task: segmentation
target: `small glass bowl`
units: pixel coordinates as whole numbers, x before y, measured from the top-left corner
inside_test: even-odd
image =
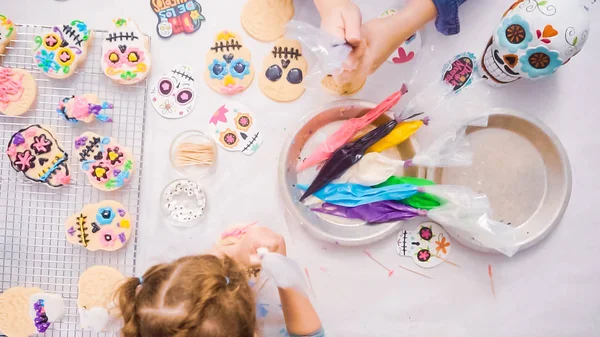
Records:
[[[216,145],[212,137],[201,131],[193,130],[188,130],[178,135],[172,142],[170,148],[170,158],[171,164],[176,171],[181,175],[188,178],[200,178],[212,174],[216,165],[217,149]],[[206,144],[211,146],[214,155],[212,165],[188,165],[182,166],[176,164],[177,156],[176,158],[177,147],[183,142],[187,142],[199,144]]]
[[[198,224],[202,219],[206,213],[207,203],[205,191],[202,185],[195,181],[188,179],[178,179],[168,184],[162,191],[160,201],[160,206],[164,216],[168,219],[171,224],[177,227],[191,227]],[[181,210],[175,209],[175,205],[179,206],[183,206],[182,214],[179,220],[174,213]],[[187,215],[186,210],[200,213],[199,216]],[[200,191],[200,194],[194,193],[196,188]],[[190,220],[183,220],[187,218]]]

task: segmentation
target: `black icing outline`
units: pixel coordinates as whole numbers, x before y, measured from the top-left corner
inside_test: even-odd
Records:
[[[274,46],[272,51],[270,52],[272,53],[274,58],[286,59],[290,59],[295,58],[296,61],[300,57],[302,57],[302,54],[300,53],[300,49],[295,48],[291,47],[288,48],[287,46],[282,48],[281,46],[277,47],[278,46]]]
[[[121,41],[125,40],[126,41],[133,41],[140,38],[136,35],[133,31],[131,32],[126,32],[124,35],[123,32],[115,33],[109,33],[107,38],[105,40],[110,42]]]

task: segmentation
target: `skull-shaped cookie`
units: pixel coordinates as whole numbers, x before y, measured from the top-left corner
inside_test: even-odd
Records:
[[[105,200],[95,204],[89,204],[71,216],[65,223],[65,230],[67,239],[70,243],[83,246],[90,251],[104,250],[105,251],[114,251],[123,247],[127,242],[131,236],[132,222],[128,212],[120,203],[110,200]]]
[[[84,61],[91,43],[92,37],[92,33],[83,21],[75,20],[70,23],[60,26],[54,26],[51,30],[47,30],[44,34],[36,36],[34,40],[34,48],[33,55],[35,65],[40,69],[42,73],[52,78],[66,78],[73,74],[77,67]]]
[[[37,85],[33,76],[28,72],[24,70],[15,68],[8,68],[0,67],[0,112],[7,115],[16,116],[24,114],[34,103],[37,95]]]
[[[480,73],[487,83],[495,86],[499,86],[514,82],[521,78],[535,79],[550,75],[567,62],[581,50],[587,40],[589,27],[589,20],[588,13],[582,2],[566,0],[543,1],[527,0],[519,0],[513,4],[505,14],[489,41],[481,58]]]
[[[113,191],[121,188],[131,179],[134,173],[134,164],[131,152],[126,148],[118,144],[113,138],[101,136],[92,132],[85,132],[75,140],[75,148],[82,172],[84,172],[92,186],[100,190],[107,191]]]
[[[275,44],[270,54],[266,56],[263,62],[263,73],[259,78],[259,86],[262,92],[268,97],[276,101],[283,102],[287,102],[292,101],[300,97],[305,92],[305,87],[303,82],[308,66],[307,62],[302,54],[301,44],[296,40],[280,39]]]
[[[220,93],[230,95],[238,93],[246,89],[252,83],[254,76],[254,71],[251,62],[251,55],[249,50],[242,44],[242,40],[237,34],[227,31],[223,31],[216,36],[213,45],[207,53],[205,58],[207,67],[204,77],[207,84],[214,90]]]
[[[196,94],[194,87],[194,76],[191,67],[184,65],[179,65],[163,75],[153,87],[150,92],[150,101],[155,110],[162,116],[166,118],[178,118],[185,117],[194,110]]]
[[[422,41],[421,34],[418,30],[405,41],[388,57],[387,61],[396,64],[415,63],[422,49]],[[394,9],[389,9],[382,13],[380,17],[383,18],[395,15],[398,12]]]
[[[68,160],[68,154],[63,150],[54,136],[48,129],[36,124],[20,130],[11,137],[6,153],[10,160],[12,167],[18,172],[22,172],[25,177],[35,182],[44,183],[51,187],[60,187],[70,183]]]
[[[229,151],[237,151],[249,155],[253,154],[259,147],[262,143],[263,139],[258,127],[254,114],[245,107],[240,104],[234,103],[229,103],[222,106],[214,113],[209,122],[209,127],[214,138],[222,147]]]
[[[59,104],[57,111],[63,118],[70,122],[75,122],[82,121],[86,123],[89,123],[97,119],[103,122],[113,122],[112,118],[102,112],[102,110],[108,109],[112,109],[113,105],[107,102],[100,103],[97,96],[94,94],[86,94],[79,96],[72,96],[63,98]]]
[[[119,18],[114,20],[114,24],[109,31],[102,43],[102,51],[101,66],[104,73],[112,80],[121,84],[134,84],[144,80],[147,76],[151,67],[151,57],[148,37],[141,33],[136,23],[130,19]]]
[[[82,273],[79,279],[77,304],[80,317],[80,326],[84,329],[89,329],[95,332],[99,332],[104,331],[111,321],[111,319],[118,313],[114,310],[115,304],[112,300],[114,293],[125,278],[119,271],[111,267],[95,265],[89,268]]]
[[[14,39],[17,33],[15,28],[13,22],[5,16],[0,14],[0,54],[4,52],[5,47],[10,44],[10,41]]]
[[[26,337],[38,333],[44,333],[53,323],[62,319],[65,314],[65,305],[64,300],[59,294],[44,293],[40,288],[32,288],[15,287],[4,290],[0,297],[0,331],[8,337]]]
[[[411,231],[403,230],[398,233],[397,238],[397,245],[396,250],[399,255],[408,257],[412,257],[414,262],[419,266],[425,268],[431,268],[443,263],[450,251],[451,243],[447,234],[438,224],[431,222],[421,223],[415,231]]]

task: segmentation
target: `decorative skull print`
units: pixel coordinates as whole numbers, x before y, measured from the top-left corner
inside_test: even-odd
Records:
[[[480,73],[487,83],[495,86],[499,86],[517,81],[522,78],[531,79],[536,79],[552,74],[581,50],[587,39],[589,26],[589,19],[587,10],[581,2],[568,0],[550,0],[546,1],[526,0],[519,0],[512,5],[504,15],[499,25],[490,39],[481,59]]]
[[[34,53],[33,53],[35,65],[46,75],[53,78],[66,78],[73,74],[80,63],[82,63],[86,56],[92,39],[92,33],[84,22],[77,20],[73,20],[70,24],[59,26],[55,26],[44,34],[40,36],[36,36],[34,40]]]
[[[421,223],[416,230],[411,232],[406,230],[400,231],[397,236],[397,245],[396,250],[399,255],[413,258],[414,262],[419,266],[425,268],[431,268],[443,263],[450,251],[451,243],[447,234],[438,224],[431,222]]]
[[[415,63],[422,50],[422,42],[421,33],[418,31],[412,35],[404,42],[388,57],[387,61],[396,64]],[[383,18],[395,15],[397,11],[394,9],[389,9],[382,13],[380,17]]]
[[[5,47],[9,44],[12,39],[14,39],[17,33],[15,28],[13,22],[5,16],[0,14],[0,54],[4,52]]]
[[[17,172],[21,172],[30,180],[35,182],[44,183],[51,187],[60,187],[70,183],[68,160],[68,154],[61,148],[53,134],[46,128],[36,124],[20,130],[11,137],[6,153],[10,160],[12,166]]]
[[[106,251],[114,251],[123,247],[131,236],[132,222],[128,212],[120,203],[110,200],[104,200],[99,203],[87,205],[82,209],[71,216],[65,223],[65,229],[67,240],[71,243],[77,245],[81,245],[91,251],[103,250]]]
[[[223,94],[232,95],[240,92],[246,89],[252,83],[254,76],[254,71],[251,62],[251,55],[249,50],[242,44],[242,40],[237,34],[227,31],[223,31],[216,36],[213,45],[208,52],[205,59],[207,67],[204,77],[207,84],[214,90]]]
[[[82,121],[86,123],[89,123],[96,119],[97,119],[103,122],[113,122],[112,118],[107,115],[102,113],[102,110],[107,109],[112,109],[113,105],[107,102],[99,103],[98,97],[94,94],[87,94],[80,96],[72,96],[63,98],[59,104],[57,111],[63,118],[70,122],[75,122]]]
[[[155,110],[162,116],[166,118],[178,118],[185,117],[194,110],[196,94],[194,88],[194,79],[191,67],[184,65],[179,65],[163,75],[153,87],[150,93],[150,100]]]
[[[82,170],[86,175],[92,186],[100,190],[107,191],[113,191],[121,188],[131,179],[134,173],[134,164],[131,153],[128,149],[118,144],[113,138],[107,137],[103,137],[92,132],[85,132],[75,140],[75,148]]]
[[[258,127],[254,114],[245,107],[236,103],[229,103],[222,106],[214,113],[209,122],[209,128],[211,128],[213,136],[220,145],[227,150],[241,152],[247,155],[253,154],[259,147],[262,143],[263,139]]]
[[[163,0],[150,0],[150,4],[152,9],[158,17],[157,30],[158,35],[162,38],[167,38],[180,33],[190,34],[198,30],[205,18],[202,14],[202,7],[196,0],[179,0],[175,1]]]
[[[113,21],[115,23],[108,32],[102,43],[102,51],[101,66],[104,73],[112,80],[121,84],[134,84],[144,80],[147,76],[151,67],[151,57],[148,37],[141,33],[136,23],[130,19],[119,18]]]
[[[259,77],[259,85],[262,92],[268,97],[276,101],[283,102],[287,102],[292,101],[298,98],[304,93],[305,89],[303,81],[307,71],[308,65],[303,55],[300,43],[296,40],[280,39],[275,44],[270,54],[266,56],[263,62],[263,67],[264,75]]]

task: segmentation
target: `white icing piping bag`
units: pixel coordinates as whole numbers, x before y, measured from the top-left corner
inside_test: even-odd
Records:
[[[268,277],[272,279],[279,288],[292,288],[298,291],[308,298],[309,291],[304,279],[302,272],[297,263],[293,260],[280,254],[271,252],[265,247],[257,248],[257,254],[262,262],[262,268]]]

